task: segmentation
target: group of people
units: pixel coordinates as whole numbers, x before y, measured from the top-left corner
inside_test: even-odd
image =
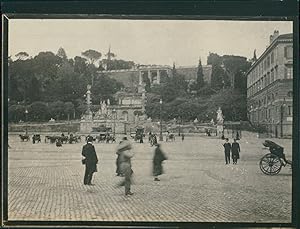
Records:
[[[123,183],[122,181],[121,186],[125,185],[125,196],[134,195],[131,191],[131,187],[133,171],[132,168],[131,160],[134,156],[134,153],[132,149],[132,145],[126,136],[122,140],[119,144],[116,151],[117,156],[116,163],[116,175],[124,178]],[[85,163],[84,185],[95,185],[91,183],[94,172],[97,172],[97,166],[98,160],[94,145],[93,144],[93,138],[89,135],[86,145],[83,146],[82,151],[82,156],[85,158],[81,160],[84,165]],[[159,181],[161,180],[157,177],[163,173],[163,169],[162,165],[163,161],[167,160],[165,153],[161,149],[161,145],[157,143],[155,145],[156,147],[154,152],[153,161],[153,167],[152,173],[154,177],[154,181]],[[231,153],[233,164],[237,164],[237,160],[239,159],[240,147],[238,143],[235,138],[232,145],[227,137],[223,145],[225,154],[225,163],[230,165],[230,153]]]
[[[234,139],[234,142],[232,144],[230,143],[228,138],[225,138],[225,143],[223,144],[225,156],[225,164],[230,164],[230,154],[231,152],[233,163],[233,164],[237,164],[237,161],[240,157],[240,146],[236,139]]]
[[[132,176],[133,172],[131,162],[132,157],[134,156],[134,152],[132,150],[132,146],[130,142],[127,137],[123,137],[122,141],[119,144],[116,151],[117,156],[116,163],[116,170],[117,176],[121,176],[124,177],[124,181],[120,184],[125,186],[125,196],[130,196],[134,194],[131,191]],[[82,151],[82,156],[85,158],[81,160],[84,165],[85,163],[84,185],[95,185],[91,183],[93,174],[95,172],[97,172],[97,166],[98,160],[95,148],[92,143],[93,143],[93,137],[88,137],[86,145],[83,146]],[[167,160],[167,158],[160,148],[160,144],[156,144],[156,148],[154,153],[153,162],[153,171],[154,181],[159,181],[158,175],[164,174],[163,173],[162,161]]]

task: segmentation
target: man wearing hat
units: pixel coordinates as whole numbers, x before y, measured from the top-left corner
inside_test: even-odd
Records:
[[[83,146],[82,151],[82,156],[86,157],[83,159],[83,163],[84,163],[86,167],[85,170],[84,181],[84,185],[95,185],[91,183],[92,177],[94,172],[97,172],[97,165],[96,165],[98,162],[97,154],[96,153],[95,148],[92,143],[93,142],[93,138],[94,137],[90,136],[87,138],[87,142],[86,145]]]
[[[121,172],[124,175],[125,179],[124,181],[125,185],[125,196],[132,195],[134,194],[131,191],[131,177],[133,172],[131,166],[131,159],[134,155],[133,151],[132,153],[132,148],[131,144],[127,139],[127,137],[123,137],[123,139],[122,140],[118,146],[117,152],[118,152],[120,156],[119,160]]]
[[[153,171],[154,181],[160,181],[158,177],[159,175],[163,174],[163,170],[162,163],[164,160],[167,160],[167,158],[160,148],[160,144],[156,143],[156,148],[154,153],[153,162]]]

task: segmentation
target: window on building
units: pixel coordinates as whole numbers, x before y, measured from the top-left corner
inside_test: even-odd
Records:
[[[276,65],[275,69],[274,80],[277,80],[278,78],[278,67]]]
[[[269,120],[271,117],[271,109],[269,109],[268,112]]]
[[[267,76],[267,85],[271,84],[270,83],[270,73],[268,71]]]
[[[292,106],[288,106],[288,115],[292,115],[293,109],[292,111],[293,107]]]
[[[286,66],[284,70],[284,78],[287,79],[291,79],[292,77],[292,67]]]
[[[290,59],[294,58],[293,57],[293,47],[291,46],[286,46],[284,49],[284,54],[285,58]]]
[[[271,55],[271,64],[275,63],[274,62],[274,52],[272,52]]]
[[[270,56],[268,56],[267,59],[267,68],[270,68]]]
[[[271,73],[271,83],[274,82],[274,70],[272,68]]]

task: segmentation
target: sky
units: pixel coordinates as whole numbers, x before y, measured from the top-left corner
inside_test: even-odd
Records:
[[[102,56],[107,53],[110,46],[117,59],[131,60],[139,64],[149,64],[168,65],[172,66],[174,61],[177,66],[190,66],[197,65],[200,58],[205,65],[209,52],[216,53],[220,55],[237,55],[252,58],[254,49],[256,49],[257,58],[263,53],[269,43],[269,37],[275,30],[279,30],[279,34],[292,33],[292,22],[288,21],[250,21],[196,20],[148,20],[92,19],[9,19],[9,55],[13,57],[19,52],[26,52],[33,57],[42,51],[51,51],[55,54],[61,46],[65,49],[68,58],[73,58],[76,56],[81,56],[82,52],[89,49],[93,49],[102,53]]]

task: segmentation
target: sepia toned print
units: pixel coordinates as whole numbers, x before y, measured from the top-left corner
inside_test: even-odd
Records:
[[[8,220],[69,221],[231,222],[270,223],[291,223],[292,201],[293,73],[293,40],[292,21],[164,20],[88,19],[13,19],[9,21],[8,116]]]

